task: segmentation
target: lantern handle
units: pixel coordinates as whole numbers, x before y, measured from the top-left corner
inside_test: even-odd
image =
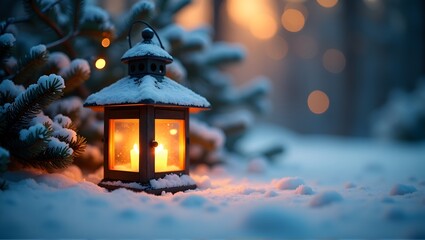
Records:
[[[131,47],[132,49],[131,36],[132,29],[135,23],[141,23],[145,25],[151,29],[154,33],[158,40],[161,48],[165,50],[162,43],[160,38],[159,37],[157,33],[151,25],[146,22],[142,20],[137,20],[133,22],[130,27],[129,30],[127,37],[130,49]]]

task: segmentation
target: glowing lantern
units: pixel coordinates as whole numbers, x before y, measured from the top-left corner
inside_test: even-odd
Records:
[[[211,106],[206,99],[165,76],[166,70],[165,66],[173,61],[172,57],[163,49],[161,41],[155,31],[150,28],[144,29],[142,33],[143,41],[132,47],[130,38],[131,28],[129,34],[129,42],[130,48],[120,60],[128,65],[128,76],[121,79],[115,83],[88,97],[84,105],[93,109],[105,112],[105,119],[104,134],[105,146],[104,179],[99,185],[111,190],[122,187],[158,194],[163,191],[174,192],[196,188],[195,182],[182,181],[182,184],[166,184],[162,187],[154,187],[151,183],[170,174],[174,177],[188,179],[189,168],[188,149],[189,139],[188,135],[189,113],[207,109]],[[155,33],[158,39],[160,46],[151,41]]]

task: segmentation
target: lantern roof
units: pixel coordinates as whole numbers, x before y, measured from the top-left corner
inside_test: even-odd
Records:
[[[173,60],[172,56],[166,51],[162,48],[153,42],[152,39],[154,32],[149,28],[145,28],[142,32],[143,41],[138,43],[125,52],[121,58],[122,62],[126,63],[131,60],[134,60],[152,58],[162,60],[167,63],[171,63]]]
[[[153,105],[160,105],[186,107],[193,111],[210,108],[210,103],[203,97],[193,92],[193,91],[166,77],[157,77],[150,75],[146,75],[140,78],[129,76],[123,78],[111,85],[89,96],[83,105],[94,109],[101,108],[108,106],[137,105],[144,105],[148,104]]]

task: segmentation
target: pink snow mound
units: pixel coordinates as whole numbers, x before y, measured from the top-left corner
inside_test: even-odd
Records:
[[[212,184],[210,178],[208,176],[204,175],[200,176],[194,175],[195,176],[191,176],[195,182],[198,188],[201,189],[205,189],[212,188]]]
[[[304,184],[304,181],[301,179],[297,177],[287,177],[277,180],[273,180],[272,183],[275,187],[281,190],[293,190],[300,186],[300,185]]]
[[[100,91],[89,96],[85,102],[85,104],[90,106],[97,105],[108,105],[130,103],[146,103],[167,104],[183,106],[210,107],[210,103],[203,97],[197,94],[185,87],[166,77],[164,77],[162,81],[159,81],[155,78],[149,75],[147,75],[139,79],[131,77],[126,77],[105,88]]]
[[[347,182],[349,183],[344,184],[344,188],[347,189],[355,188],[356,186],[357,185],[351,182]]]
[[[314,194],[314,193],[311,187],[307,186],[303,184],[303,185],[298,186],[295,190],[295,193],[301,195],[310,195]]]
[[[394,196],[395,195],[403,195],[412,193],[417,191],[417,190],[414,186],[399,184],[395,184],[397,185],[394,185],[390,192],[390,195]]]
[[[320,207],[332,204],[332,203],[339,202],[343,200],[342,196],[338,193],[334,191],[328,191],[317,194],[312,200],[311,200],[309,205],[312,207]]]
[[[179,176],[175,174],[168,174],[163,178],[150,180],[150,185],[151,183],[152,188],[157,189],[172,187],[186,186],[195,184],[195,182],[191,177],[187,175],[183,175]]]

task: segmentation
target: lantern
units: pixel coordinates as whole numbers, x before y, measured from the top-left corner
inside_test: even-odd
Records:
[[[104,112],[104,157],[104,178],[99,185],[111,190],[123,187],[138,191],[145,191],[150,193],[159,194],[163,191],[174,192],[196,188],[194,181],[188,176],[189,170],[189,161],[188,157],[189,137],[188,129],[189,123],[189,112],[195,112],[209,108],[210,104],[206,99],[165,76],[166,72],[166,65],[172,62],[173,58],[165,51],[157,34],[147,23],[138,20],[151,28],[144,29],[142,33],[143,41],[132,47],[130,37],[131,27],[129,33],[129,43],[130,49],[122,56],[121,60],[128,65],[128,75],[100,91],[89,96],[83,106]],[[160,47],[151,40],[155,34],[159,42]]]

